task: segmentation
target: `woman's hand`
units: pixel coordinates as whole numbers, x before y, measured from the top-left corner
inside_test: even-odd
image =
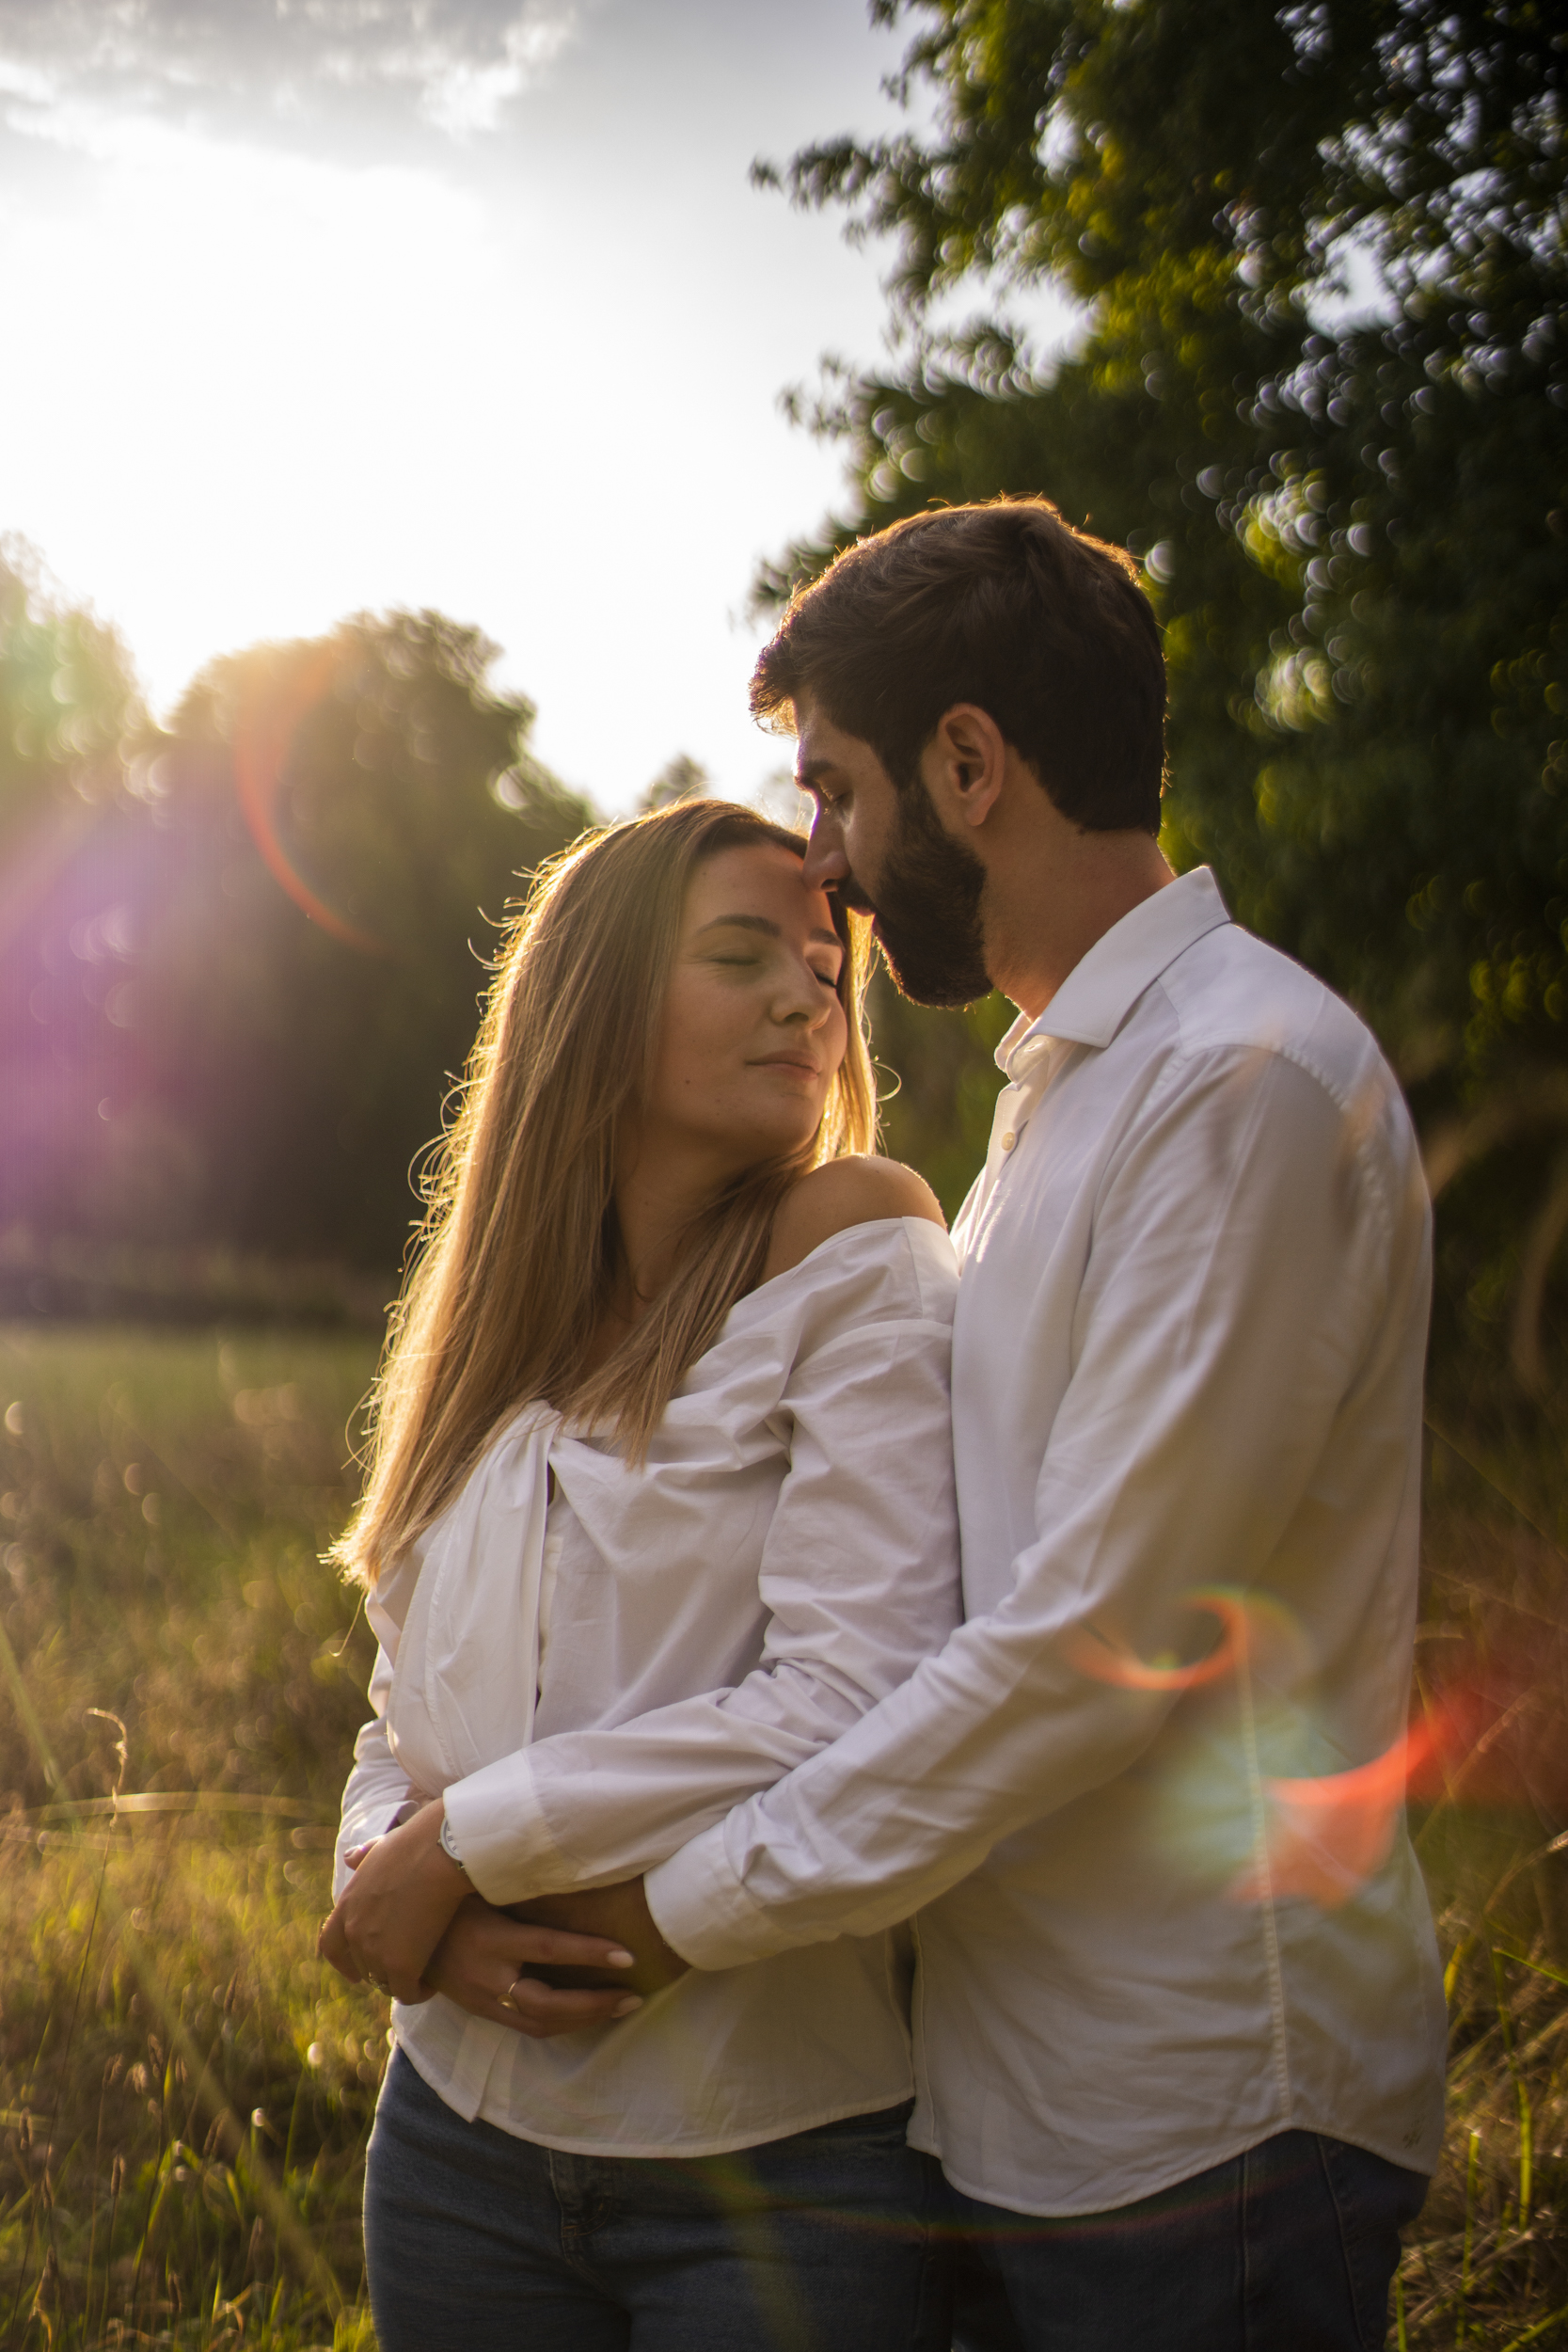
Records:
[[[470,1888],[466,1873],[441,1850],[438,1841],[445,1812],[439,1804],[430,1803],[362,1851],[351,1882],[322,1929],[316,1950],[353,1983],[367,1979],[407,2004],[429,1999],[431,1988],[421,1980],[424,1967]]]
[[[633,1954],[608,1938],[572,1933],[547,1927],[521,1923],[471,1894],[460,1905],[436,1949],[423,1966],[424,1982],[473,2014],[537,2039],[623,2018],[642,2005],[640,1996],[620,1987],[559,1990],[527,1974],[531,1966],[572,1966],[602,1970],[631,1968]]]

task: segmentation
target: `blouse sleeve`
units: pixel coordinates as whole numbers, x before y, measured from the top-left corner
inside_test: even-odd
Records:
[[[738,1685],[672,1703],[618,1726],[558,1734],[508,1756],[445,1790],[454,1837],[476,1886],[495,1903],[614,1882],[647,1869],[748,1796],[767,1788],[842,1735],[945,1643],[960,1615],[949,1391],[954,1273],[948,1258],[941,1280],[921,1277],[918,1305],[867,1320],[819,1319],[784,1390],[790,1462],[763,1549],[758,1591],[769,1616],[760,1662]]]
[[[368,1689],[373,1717],[360,1731],[355,1743],[355,1760],[343,1792],[341,1821],[334,1856],[333,1900],[340,1899],[351,1876],[342,1858],[346,1851],[385,1833],[396,1812],[412,1792],[412,1782],[392,1754],[384,1719],[392,1679],[392,1666],[385,1649],[379,1646]]]

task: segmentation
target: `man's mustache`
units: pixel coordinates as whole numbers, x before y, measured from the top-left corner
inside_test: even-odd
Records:
[[[850,874],[836,881],[832,887],[840,903],[851,912],[863,916],[876,916],[878,909]]]

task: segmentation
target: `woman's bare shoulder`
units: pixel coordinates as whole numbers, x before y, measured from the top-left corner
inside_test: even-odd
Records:
[[[828,1238],[853,1225],[914,1216],[945,1228],[945,1220],[935,1196],[923,1178],[902,1163],[877,1156],[848,1155],[824,1163],[802,1177],[786,1195],[776,1215],[764,1278],[768,1279],[794,1267]]]

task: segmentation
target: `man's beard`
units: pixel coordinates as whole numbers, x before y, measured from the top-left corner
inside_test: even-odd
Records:
[[[850,876],[845,896],[848,904],[876,914],[876,933],[900,993],[918,1004],[949,1008],[965,1006],[987,994],[993,985],[985,963],[981,906],[987,869],[967,844],[946,834],[938,823],[923,782],[917,777],[899,795],[899,822],[879,881],[874,903]]]

